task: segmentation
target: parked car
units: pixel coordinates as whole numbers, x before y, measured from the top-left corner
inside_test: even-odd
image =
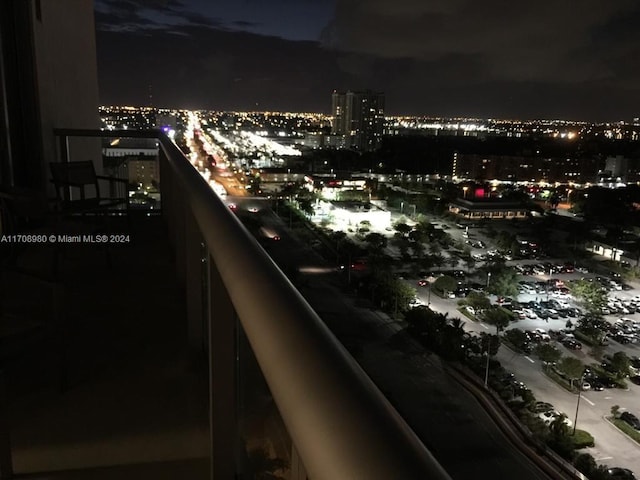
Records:
[[[607,472],[612,479],[619,480],[636,480],[634,473],[630,470],[626,468],[616,467],[612,467],[607,470]]]
[[[562,415],[560,412],[553,410],[549,411],[543,412],[538,415],[538,416],[546,425],[550,425],[556,418]],[[572,421],[565,416],[563,421],[569,428],[573,425]]]
[[[570,338],[565,338],[562,342],[562,343],[566,348],[574,350],[581,350],[582,348],[582,344],[578,341],[574,339]]]
[[[598,380],[603,384],[605,388],[616,388],[619,386],[618,385],[615,381],[608,377],[604,376],[600,377],[598,377]]]
[[[640,421],[636,416],[631,413],[627,411],[625,411],[620,415],[620,419],[622,420],[637,430],[640,430]]]
[[[537,401],[534,406],[533,408],[533,412],[536,413],[541,413],[551,411],[552,411],[556,408],[553,405],[547,402]]]
[[[426,303],[420,299],[416,297],[409,302],[409,307],[412,308],[422,307],[426,307]]]

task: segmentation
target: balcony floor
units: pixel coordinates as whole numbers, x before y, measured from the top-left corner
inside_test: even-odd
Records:
[[[56,309],[50,284],[5,271],[2,293],[5,319],[13,319],[0,328],[0,338],[8,353],[5,370],[15,473],[20,474],[36,472],[58,472],[54,478],[207,478],[208,472],[208,387],[205,370],[196,367],[188,355],[184,295],[176,281],[175,268],[162,218],[142,216],[134,220],[130,233],[131,243],[111,248],[112,266],[108,267],[104,250],[94,245],[68,244],[60,263],[61,306]],[[30,246],[20,258],[21,264],[49,275],[53,250],[50,245]],[[64,320],[66,336],[62,341],[55,333],[56,310]],[[61,390],[61,360],[65,356],[67,387]],[[40,473],[36,478],[53,478]],[[72,470],[91,468],[77,473]]]

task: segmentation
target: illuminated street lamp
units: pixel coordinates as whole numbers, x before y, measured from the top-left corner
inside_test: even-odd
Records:
[[[488,289],[490,284],[491,272],[488,272],[487,275],[487,279],[486,288]]]
[[[491,335],[489,335],[485,338],[487,338],[487,347],[486,356],[487,354],[485,373],[484,384],[485,388],[488,388],[488,381],[489,371],[490,359],[491,339]]]
[[[573,432],[572,435],[575,435],[576,433],[577,424],[579,408],[581,397],[582,386],[584,385],[584,379],[586,374],[586,370],[582,375],[580,379],[580,383],[578,386],[578,396],[576,410],[573,428]]]
[[[468,186],[465,186],[461,189],[463,189],[463,198],[466,198],[466,195],[469,188]]]

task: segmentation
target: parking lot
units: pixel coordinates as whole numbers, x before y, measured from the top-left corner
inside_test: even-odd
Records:
[[[478,268],[497,255],[518,272],[518,294],[510,298],[490,297],[492,304],[498,304],[512,311],[516,318],[505,330],[521,329],[529,338],[529,345],[519,352],[503,347],[497,354],[501,364],[514,375],[514,381],[527,386],[540,402],[552,404],[552,411],[564,412],[573,424],[576,407],[577,395],[562,388],[542,372],[543,363],[534,354],[535,345],[546,343],[556,346],[563,356],[575,357],[587,365],[599,365],[604,368],[616,352],[623,352],[633,360],[626,389],[617,388],[610,379],[587,370],[582,380],[583,391],[581,397],[583,402],[578,422],[579,428],[589,431],[596,438],[596,446],[587,449],[599,463],[640,471],[640,446],[616,428],[605,417],[611,416],[611,407],[617,405],[630,414],[640,414],[640,387],[633,382],[639,383],[640,353],[640,285],[623,281],[616,275],[591,271],[564,259],[548,259],[540,252],[539,258],[506,259],[479,229],[462,229],[451,225],[448,232],[469,246]],[[571,282],[582,280],[602,287],[607,293],[601,321],[598,325],[602,333],[601,360],[592,357],[591,346],[575,337],[573,330],[586,312],[583,304],[571,295]],[[451,317],[463,317],[458,304],[471,291],[482,291],[491,279],[468,271],[463,271],[458,279],[460,286],[456,293],[442,297],[432,294],[426,284],[418,285],[420,278],[406,280],[416,287],[419,302]],[[467,319],[464,329],[474,334],[495,332],[495,328],[482,322]],[[434,272],[429,280],[430,285],[438,274]]]

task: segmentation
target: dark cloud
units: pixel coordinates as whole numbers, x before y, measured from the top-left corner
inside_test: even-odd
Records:
[[[265,2],[244,2],[192,0],[98,0],[96,10],[101,91],[104,103],[145,103],[152,78],[154,102],[159,105],[220,109],[266,109],[328,112],[332,89],[372,89],[386,92],[389,114],[423,114],[461,116],[619,120],[637,116],[640,103],[640,41],[636,33],[640,28],[640,7],[635,0],[585,0],[579,4],[546,0],[534,2],[455,0],[338,0],[333,18],[316,41],[289,41],[286,32],[299,39],[299,31],[286,30],[292,25],[306,25],[310,20],[301,5],[312,5],[317,13],[322,0],[299,2],[272,0],[273,11],[265,11]]]
[[[97,38],[101,102],[108,104],[149,104],[148,91],[152,83],[153,103],[161,106],[233,110],[262,108],[276,110],[286,109],[297,110],[328,111],[331,89],[339,82],[335,75],[338,70],[334,56],[310,42],[288,42],[279,38],[198,27],[181,27],[184,36],[170,36],[158,35],[146,36],[125,32],[99,31]],[[313,58],[311,65],[303,60]]]
[[[254,22],[250,22],[242,20],[238,20],[231,23],[240,29],[244,28],[255,27],[257,24]]]
[[[188,9],[186,4],[180,0],[96,0],[96,25],[99,30],[147,33],[151,31],[165,31],[172,34],[185,35],[185,33],[174,29],[175,26],[201,26],[221,28],[222,22],[214,18],[207,17],[204,13]]]
[[[324,43],[331,48],[378,55],[390,58],[407,57],[419,60],[432,61],[443,58],[476,57],[484,64],[483,74],[487,79],[523,81],[579,82],[610,77],[614,73],[610,67],[610,49],[605,50],[598,48],[596,32],[608,34],[617,29],[616,20],[624,24],[617,35],[610,36],[611,48],[627,49],[624,32],[638,32],[637,4],[636,0],[620,0],[613,2],[598,0],[585,0],[579,3],[542,0],[535,2],[517,2],[501,0],[428,0],[370,0],[366,2],[339,0],[334,20],[325,33]],[[470,67],[478,74],[474,61]],[[636,18],[632,20],[628,12],[633,12]]]

